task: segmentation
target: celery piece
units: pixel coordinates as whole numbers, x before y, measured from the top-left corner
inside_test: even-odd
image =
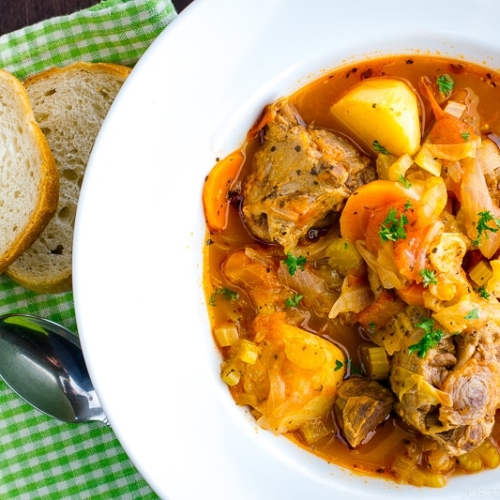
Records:
[[[250,341],[245,339],[238,340],[237,350],[235,356],[242,361],[248,364],[254,364],[258,357],[258,346],[254,343]]]
[[[219,346],[223,347],[230,346],[234,344],[238,341],[239,337],[238,329],[235,324],[227,323],[214,328],[214,335]]]
[[[342,274],[347,274],[350,270],[358,268],[361,264],[363,260],[355,245],[342,238],[335,238],[326,249],[325,252],[329,259],[329,265]]]
[[[473,266],[469,272],[469,276],[471,280],[479,286],[485,285],[490,279],[493,275],[493,273],[489,262],[483,259]]]
[[[237,385],[239,382],[241,377],[241,373],[239,369],[231,363],[223,363],[221,373],[221,377],[224,382],[231,387]]]
[[[368,378],[372,380],[383,380],[389,378],[390,364],[385,348],[366,344],[362,344],[360,347],[360,355]]]
[[[307,420],[299,427],[299,433],[306,445],[310,445],[325,437],[331,433],[331,431],[325,424],[322,420],[318,418]]]

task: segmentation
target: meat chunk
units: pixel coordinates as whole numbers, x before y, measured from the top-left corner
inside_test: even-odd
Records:
[[[358,377],[351,377],[341,383],[337,391],[334,406],[335,413],[337,421],[346,439],[353,448],[366,441],[371,437],[371,433],[384,421],[392,410],[395,399],[392,392],[377,382]]]
[[[490,434],[493,427],[495,414],[500,402],[500,360],[497,347],[500,336],[500,327],[492,323],[486,325],[483,329],[444,337],[435,348],[429,349],[423,358],[405,348],[394,354],[392,359],[391,386],[398,398],[395,409],[405,422],[411,425],[419,431],[435,439],[450,456],[459,456],[479,446]]]
[[[332,212],[340,212],[348,196],[359,186],[375,179],[376,173],[368,158],[363,156],[347,141],[331,132],[306,126],[287,100],[279,100],[271,106],[271,122],[266,126],[263,144],[254,155],[251,173],[244,183],[242,212],[253,235],[265,242],[281,244],[287,251],[293,249],[310,228],[321,226]]]

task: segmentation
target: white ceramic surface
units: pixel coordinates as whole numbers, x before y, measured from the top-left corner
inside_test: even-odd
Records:
[[[453,479],[443,490],[424,490],[357,476],[313,457],[287,441],[257,428],[249,415],[235,406],[219,376],[219,358],[211,338],[201,283],[204,222],[200,197],[204,178],[217,159],[237,148],[265,103],[291,92],[328,69],[363,58],[396,53],[430,53],[464,58],[500,69],[500,2],[496,0],[452,0],[408,2],[391,0],[196,0],[164,31],[135,68],[111,110],[95,146],[86,175],[77,216],[74,269],[77,321],[89,369],[115,432],[137,467],[162,498],[173,500],[289,500],[346,498],[355,499],[431,498],[452,499],[500,495],[500,470]]]

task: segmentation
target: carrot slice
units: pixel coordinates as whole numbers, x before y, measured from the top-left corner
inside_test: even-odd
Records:
[[[442,109],[437,102],[427,80],[423,77],[420,82],[420,88],[424,96],[429,102],[436,121],[433,126],[430,133],[430,139],[433,144],[461,144],[465,142],[471,141],[476,138],[473,127],[461,120],[449,114]]]
[[[421,194],[412,188],[405,188],[401,183],[387,180],[376,180],[360,187],[350,195],[342,212],[340,220],[340,228],[342,237],[353,242],[361,239],[365,239],[365,233],[371,218],[378,207],[390,206],[394,205],[403,206],[407,200],[417,201]]]
[[[203,202],[206,220],[208,226],[211,230],[219,232],[225,229],[227,225],[229,212],[228,209],[229,205],[228,196],[229,191],[238,177],[244,158],[242,151],[237,150],[218,162],[213,168],[206,178],[203,190]]]
[[[366,328],[370,328],[376,325],[376,328],[380,328],[384,326],[401,311],[405,308],[405,304],[399,300],[390,292],[384,289],[373,303],[359,313],[355,315],[356,321]]]

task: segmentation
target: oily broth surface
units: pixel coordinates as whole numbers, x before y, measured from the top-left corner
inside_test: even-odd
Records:
[[[483,122],[489,124],[489,132],[500,134],[500,75],[477,65],[455,60],[412,56],[408,57],[402,56],[398,58],[381,59],[360,63],[337,70],[311,83],[289,97],[297,108],[305,122],[320,127],[347,133],[344,127],[333,116],[330,112],[330,107],[335,100],[352,85],[366,78],[384,76],[396,76],[407,80],[414,88],[418,88],[418,79],[424,74],[432,79],[441,74],[449,74],[455,82],[455,88],[470,87],[477,93],[480,99],[478,110]],[[431,112],[427,102],[423,102],[425,107],[424,112],[426,118],[425,127],[429,124],[432,118]]]
[[[352,85],[367,77],[394,76],[407,80],[414,88],[418,88],[418,79],[424,75],[433,78],[444,73],[449,74],[455,82],[455,88],[471,87],[480,99],[478,109],[483,127],[482,134],[493,133],[500,135],[500,75],[482,67],[461,61],[423,56],[399,57],[373,60],[341,68],[307,85],[289,97],[306,123],[317,127],[329,129],[347,136],[353,136],[330,114],[330,107],[337,98]],[[308,447],[304,445],[299,435],[293,433],[288,436],[296,443],[328,461],[356,471],[381,476],[391,477],[388,467],[393,455],[411,442],[415,449],[424,451],[433,445],[434,441],[415,432],[399,420],[391,417],[387,419],[368,442],[353,450],[346,445],[338,432]],[[205,291],[209,304],[214,289],[233,286],[226,282],[220,270],[221,263],[231,251],[256,242],[244,226],[237,208],[237,202],[230,209],[228,228],[224,232],[207,234],[207,244],[205,248]],[[209,314],[213,325],[229,320],[239,320],[243,337],[255,313],[244,293],[239,290],[241,299],[234,303],[218,300],[215,308],[209,305]],[[330,323],[327,337],[346,350],[355,370],[360,367],[358,346],[365,341],[357,328]],[[244,144],[245,160],[240,177],[243,182],[249,171],[253,154],[258,146],[258,138]],[[424,134],[432,119],[430,108],[422,100],[424,123]],[[323,325],[318,321],[311,321],[308,325],[308,330],[318,333]],[[500,438],[500,426],[497,421],[492,435],[496,441]],[[337,428],[330,414],[325,423],[333,429]],[[372,151],[358,143],[364,153],[373,155]]]

